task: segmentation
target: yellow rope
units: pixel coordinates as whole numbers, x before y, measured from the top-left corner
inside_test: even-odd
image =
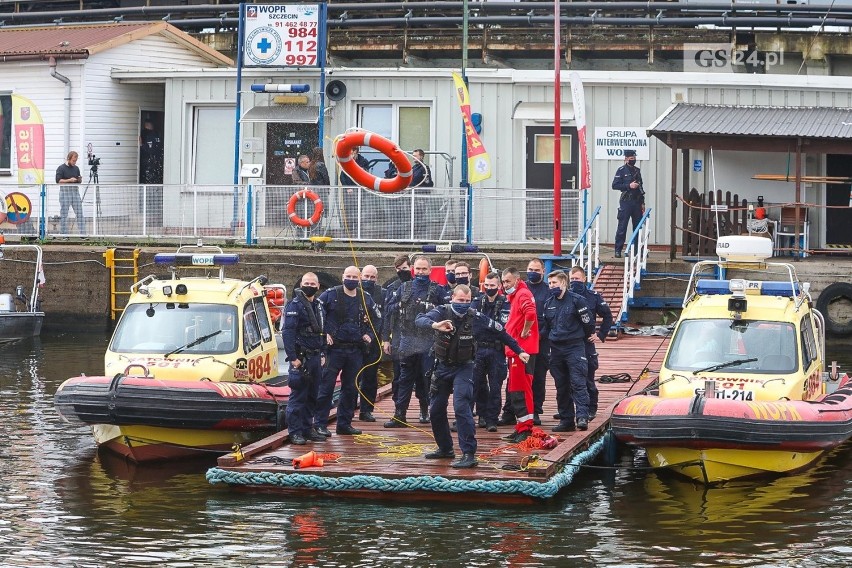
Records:
[[[380,451],[375,454],[381,458],[388,458],[395,459],[413,457],[421,457],[425,452],[436,449],[434,445],[405,442],[400,442],[398,438],[391,436],[371,434],[367,433],[354,436],[354,441],[356,445],[369,445],[376,446]]]

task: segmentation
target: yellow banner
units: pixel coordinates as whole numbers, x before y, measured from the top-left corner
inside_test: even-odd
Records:
[[[44,142],[44,128],[42,118],[36,105],[26,97],[12,93],[13,112],[12,120],[14,128],[14,141],[17,159],[18,183],[27,185],[44,183],[45,147]]]
[[[491,165],[490,158],[483,144],[472,123],[469,92],[461,76],[454,72],[452,74],[455,85],[455,89],[463,119],[467,153],[468,167],[468,183],[475,183],[491,177]]]

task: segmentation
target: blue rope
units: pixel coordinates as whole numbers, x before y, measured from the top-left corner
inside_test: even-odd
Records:
[[[227,471],[214,467],[207,471],[206,478],[212,484],[220,484],[251,486],[276,486],[284,488],[303,488],[322,491],[341,491],[364,490],[394,492],[427,491],[454,493],[467,493],[471,492],[505,494],[518,494],[543,499],[552,497],[571,482],[582,465],[588,463],[601,452],[604,446],[604,439],[602,436],[586,450],[577,455],[573,461],[563,467],[561,471],[545,482],[537,482],[522,480],[453,480],[438,476],[414,476],[398,479],[392,479],[371,475],[357,475],[339,478],[300,473],[248,472]]]

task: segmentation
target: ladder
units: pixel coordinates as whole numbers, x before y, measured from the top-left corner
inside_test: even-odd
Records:
[[[110,320],[115,321],[120,313],[124,310],[130,295],[130,286],[138,280],[138,260],[140,249],[118,248],[110,248],[104,253],[105,263],[110,270]]]

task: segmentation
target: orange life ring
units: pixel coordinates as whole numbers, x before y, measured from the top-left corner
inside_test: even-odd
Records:
[[[306,188],[298,191],[293,194],[289,200],[287,206],[287,210],[288,216],[291,222],[298,226],[305,227],[309,227],[314,225],[319,222],[324,209],[322,201],[316,193]],[[298,216],[295,211],[296,203],[302,199],[306,199],[311,200],[314,204],[314,211],[312,215],[309,219],[305,219]]]
[[[478,269],[479,273],[479,284],[480,290],[484,292],[484,282],[487,276],[491,271],[491,266],[488,258],[483,257],[480,261]]]
[[[355,131],[344,134],[337,138],[335,148],[335,156],[342,169],[356,183],[367,188],[384,193],[395,193],[403,190],[409,186],[412,176],[412,166],[405,154],[398,146],[389,140],[375,133],[364,131]],[[397,175],[393,178],[387,179],[379,178],[361,168],[351,157],[351,150],[358,146],[368,146],[382,153],[392,161],[397,170]]]

